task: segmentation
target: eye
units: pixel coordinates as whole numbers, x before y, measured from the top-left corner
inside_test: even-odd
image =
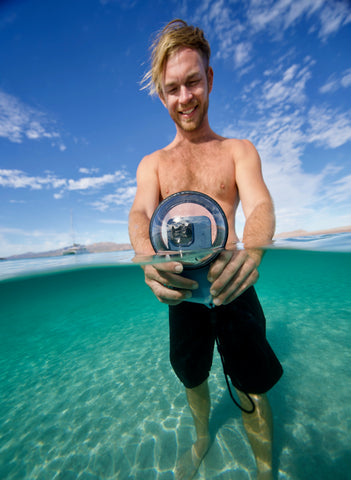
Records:
[[[167,95],[168,94],[173,95],[177,92],[177,87],[172,87],[166,90]]]
[[[191,87],[196,86],[199,82],[201,80],[197,79],[193,79],[188,82],[188,86]]]

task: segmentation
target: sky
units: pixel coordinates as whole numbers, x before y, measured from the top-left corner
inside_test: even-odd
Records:
[[[143,156],[164,147],[175,137],[175,127],[161,102],[140,89],[140,82],[149,65],[149,46],[154,34],[173,18],[181,18],[204,29],[212,50],[211,64],[214,70],[214,87],[210,97],[209,119],[212,129],[222,136],[251,139],[261,156],[264,178],[274,200],[278,233],[301,229],[309,231],[351,225],[351,6],[347,0],[80,0],[2,0],[0,4],[0,257],[32,251],[46,251],[75,243],[88,244],[99,242],[128,243],[128,215],[136,190],[136,169]],[[245,217],[239,209],[237,220],[237,233],[242,234]]]

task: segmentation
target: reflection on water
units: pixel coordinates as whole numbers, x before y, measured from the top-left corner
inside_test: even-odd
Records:
[[[0,479],[72,479],[165,480],[174,478],[172,472],[177,458],[194,440],[193,424],[182,387],[171,370],[168,358],[168,309],[156,300],[143,281],[143,273],[138,266],[123,265],[119,260],[117,266],[102,267],[110,253],[97,259],[95,255],[82,255],[96,260],[94,264],[65,264],[59,272],[0,282],[1,311],[0,334]],[[284,367],[285,375],[270,393],[275,423],[275,439],[274,452],[276,471],[278,479],[303,480],[336,478],[349,479],[351,431],[349,416],[351,343],[350,253],[289,250],[273,248],[266,253],[257,287],[267,318],[269,339]],[[196,478],[209,480],[255,479],[254,460],[243,429],[239,410],[233,405],[226,388],[219,357],[215,354],[210,383],[212,406],[210,429],[214,442]]]

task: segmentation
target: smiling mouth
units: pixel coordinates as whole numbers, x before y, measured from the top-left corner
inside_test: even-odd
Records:
[[[186,116],[190,115],[197,109],[197,105],[193,107],[188,109],[189,110],[185,110],[178,112],[182,115]]]

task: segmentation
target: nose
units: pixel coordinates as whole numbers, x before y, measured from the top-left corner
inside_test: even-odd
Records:
[[[182,104],[186,104],[191,100],[193,96],[191,91],[187,86],[183,85],[180,89],[180,93],[179,102]]]

